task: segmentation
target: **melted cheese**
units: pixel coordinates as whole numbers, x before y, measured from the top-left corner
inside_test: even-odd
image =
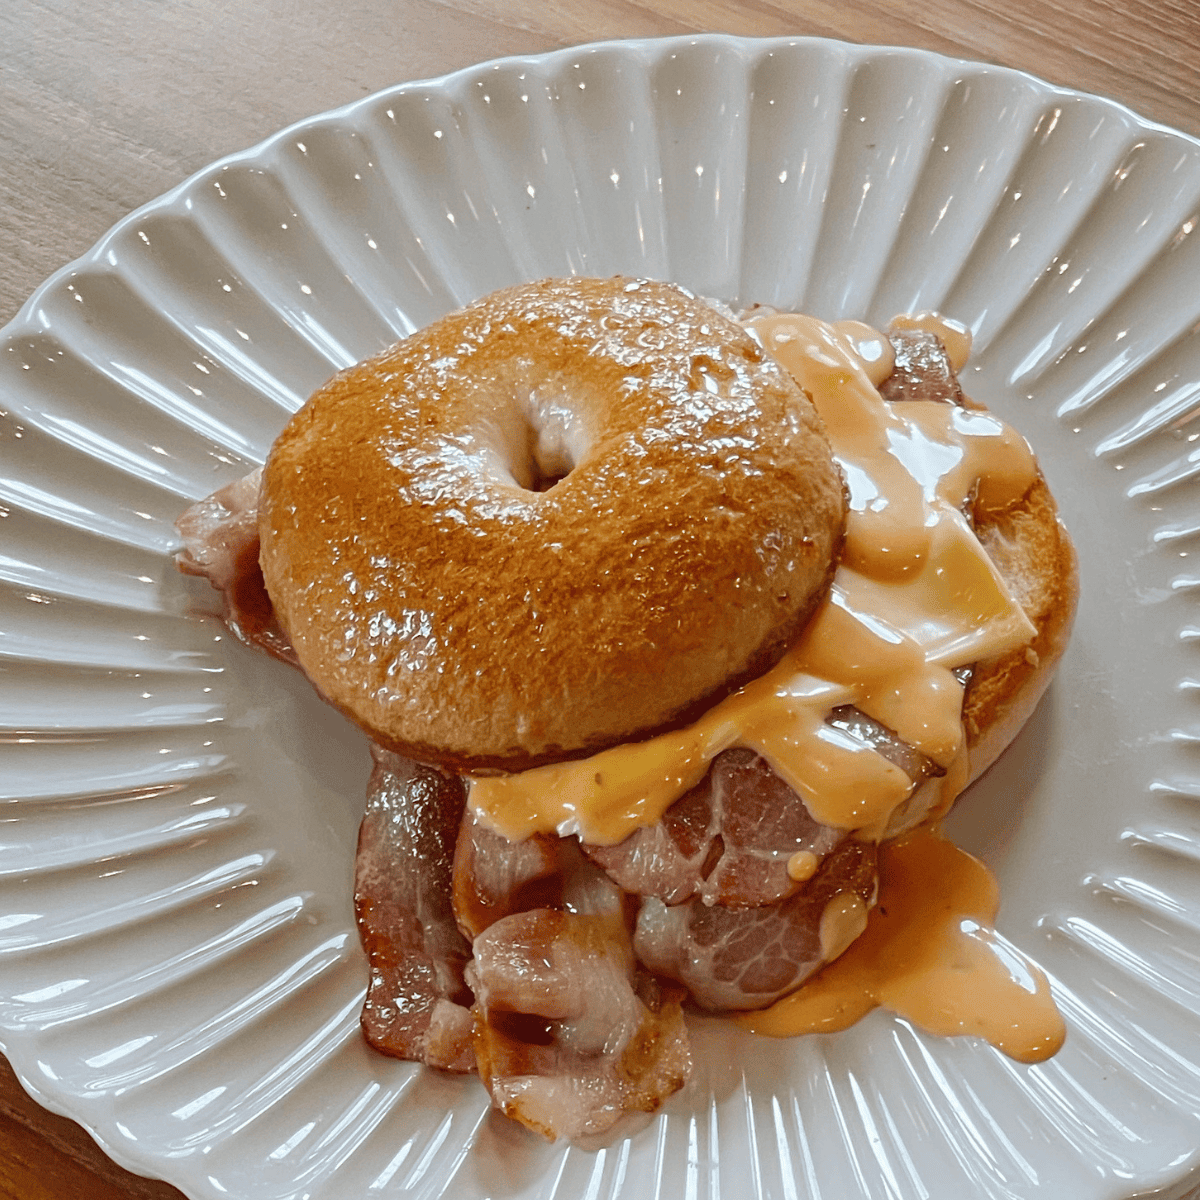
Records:
[[[821,861],[813,851],[801,850],[792,854],[787,861],[787,871],[790,878],[798,882],[804,882],[810,879],[815,873]]]
[[[848,484],[850,503],[845,547],[830,595],[795,646],[775,668],[710,710],[695,725],[642,742],[615,747],[583,760],[471,781],[469,803],[487,825],[514,841],[542,831],[575,834],[592,843],[617,844],[640,826],[656,823],[675,800],[702,780],[713,757],[734,745],[757,750],[801,797],[818,822],[881,837],[910,798],[909,776],[869,746],[825,722],[833,707],[851,703],[938,763],[955,768],[940,783],[939,809],[948,807],[965,778],[960,688],[951,669],[1001,654],[1027,642],[1035,631],[970,529],[962,511],[969,501],[1000,505],[1024,495],[1037,470],[1025,440],[990,414],[929,402],[886,403],[876,387],[892,370],[892,349],[885,336],[858,322],[831,324],[792,314],[777,314],[748,321],[748,326],[813,398]]]
[[[877,903],[865,920],[865,933],[843,946],[843,953],[799,990],[763,1011],[738,1017],[743,1025],[763,1035],[782,1036],[846,1029],[877,1005],[885,1008],[938,1035],[979,1035],[1011,1057],[1024,1062],[1042,1061],[1058,1051],[1066,1032],[1042,971],[992,929],[999,903],[996,880],[983,864],[926,828],[880,846],[880,889]],[[826,910],[820,925],[823,947],[829,919],[831,950],[845,932],[843,909]]]
[[[851,890],[836,894],[826,905],[820,918],[818,930],[823,959],[829,963],[842,955],[867,928],[869,917],[867,906],[859,895]]]

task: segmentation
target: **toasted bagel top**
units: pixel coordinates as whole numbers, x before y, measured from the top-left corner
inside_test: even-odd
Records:
[[[293,417],[270,451],[261,494],[261,560],[268,591],[305,671],[323,694],[385,745],[425,760],[462,768],[515,770],[585,753],[686,721],[778,660],[826,590],[842,534],[845,506],[842,481],[809,398],[741,326],[676,287],[641,280],[572,278],[524,285],[490,295],[333,378]]]

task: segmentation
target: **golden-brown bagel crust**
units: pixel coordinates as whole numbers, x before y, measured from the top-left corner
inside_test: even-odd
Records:
[[[456,768],[514,770],[587,753],[691,720],[721,696],[773,665],[809,617],[831,578],[845,518],[842,481],[809,398],[739,325],[670,285],[621,278],[548,280],[495,293],[336,376],[295,415],[274,445],[264,475],[260,512],[261,560],[268,591],[303,668],[320,691],[383,744],[410,756]],[[574,462],[568,474],[546,492],[529,489]]]
[[[1075,553],[1045,479],[1040,474],[1023,499],[1003,510],[975,511],[975,528],[979,539],[1038,632],[1030,644],[998,658],[976,664],[964,698],[963,714],[969,754],[970,781],[976,779],[997,759],[1032,714],[1049,683],[1067,645],[1078,599],[1078,573]]]

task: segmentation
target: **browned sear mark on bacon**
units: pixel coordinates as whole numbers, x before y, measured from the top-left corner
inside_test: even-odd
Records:
[[[451,902],[451,871],[455,841],[466,801],[462,781],[373,746],[374,769],[369,783],[367,808],[360,828],[355,881],[355,908],[361,939],[369,960],[369,983],[361,1024],[370,1045],[387,1054],[457,1071],[473,1069],[471,995],[462,975],[471,948],[457,927]]]
[[[473,939],[498,920],[513,913],[530,909],[562,907],[564,883],[558,836],[538,833],[520,842],[512,842],[482,824],[469,808],[464,814],[454,853],[453,880],[453,906],[460,928],[466,937]]]

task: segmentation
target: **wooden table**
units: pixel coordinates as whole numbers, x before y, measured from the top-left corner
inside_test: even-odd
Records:
[[[166,0],[102,4],[81,0],[5,0],[0,11],[0,324],[12,317],[33,288],[62,264],[82,253],[118,219],[223,154],[245,148],[289,123],[404,80],[433,76],[500,54],[533,53],[604,38],[720,31],[749,35],[812,34],[870,43],[904,44],[1024,69],[1057,83],[1115,97],[1148,117],[1200,135],[1200,7],[1187,0],[666,0],[545,0],[539,4],[496,0]],[[78,1127],[33,1105],[0,1058],[0,1200],[104,1200],[180,1197],[178,1190],[127,1174],[108,1161]]]

